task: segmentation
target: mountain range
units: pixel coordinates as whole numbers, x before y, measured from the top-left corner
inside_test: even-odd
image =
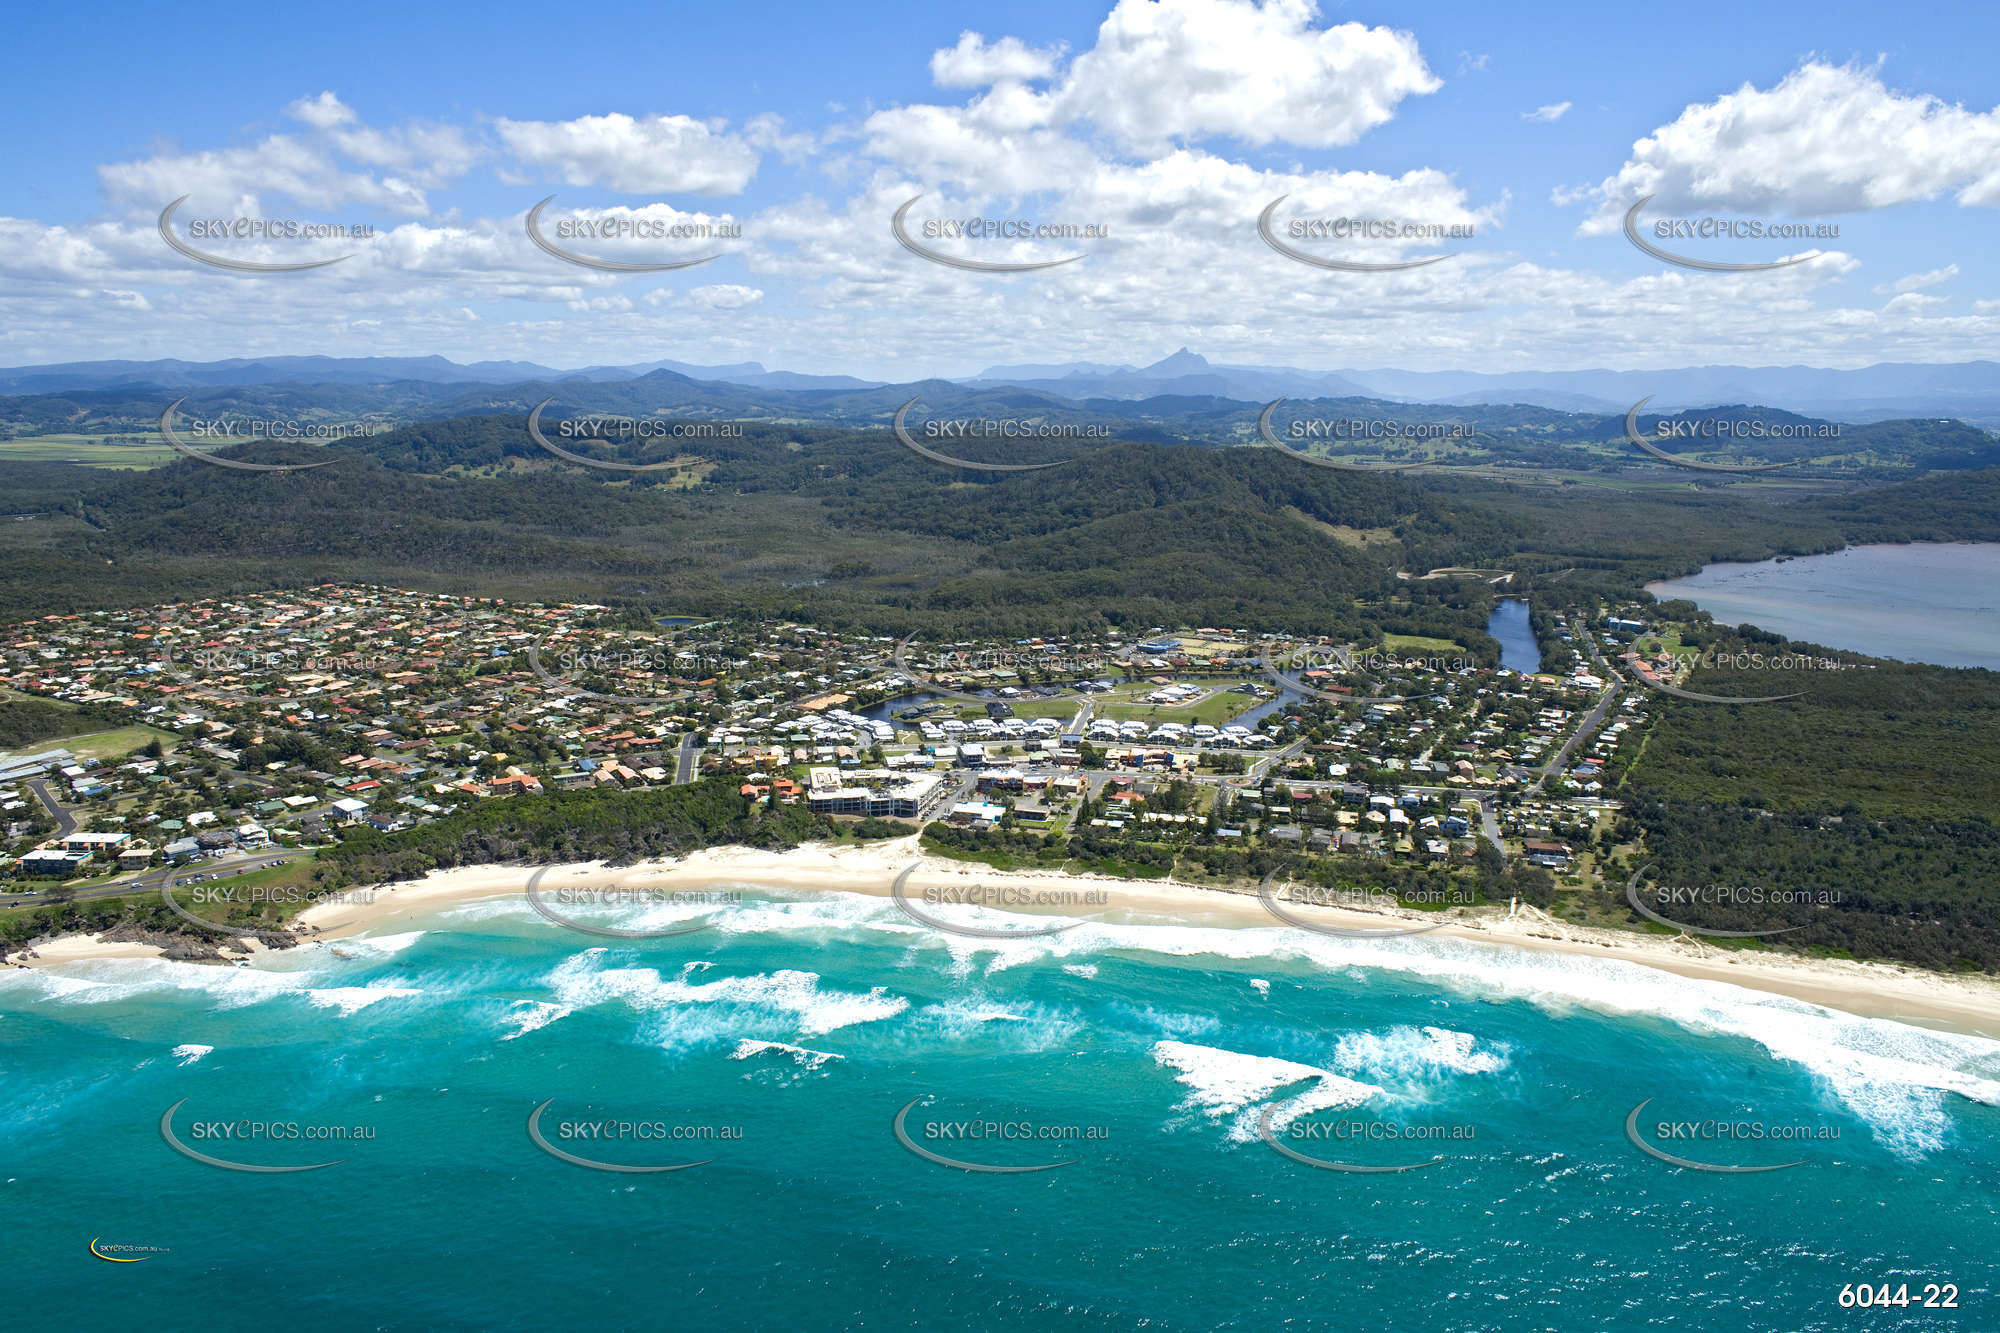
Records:
[[[948,381],[975,390],[1015,388],[1075,401],[1209,398],[1261,404],[1277,398],[1354,398],[1442,406],[1518,405],[1587,413],[1622,413],[1643,397],[1658,411],[1750,402],[1826,419],[1863,422],[1916,417],[1949,417],[2000,428],[2000,362],[1884,363],[1858,368],[1705,366],[1649,370],[1512,371],[1312,370],[1299,367],[1223,364],[1184,348],[1158,361],[1138,366],[1088,362],[1000,365]],[[0,369],[0,395],[46,395],[98,390],[185,390],[277,384],[437,384],[489,385],[580,381],[607,384],[657,377],[662,371],[703,383],[792,391],[855,391],[898,387],[857,377],[770,370],[757,361],[709,365],[671,360],[564,370],[521,361],[454,362],[441,356],[341,358],[318,356],[282,356],[197,362],[176,359],[87,361]]]

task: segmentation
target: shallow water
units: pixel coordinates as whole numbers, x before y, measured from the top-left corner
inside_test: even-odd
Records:
[[[554,927],[517,899],[468,904],[369,938],[291,952],[250,970],[122,960],[0,975],[0,1125],[16,1312],[88,1311],[93,1323],[162,1328],[646,1327],[785,1328],[1840,1328],[1993,1327],[2000,1042],[1924,1031],[1617,962],[1434,939],[1340,940],[1296,931],[1094,922],[1036,940],[972,940],[920,927],[878,896],[747,893],[736,908],[659,907],[618,924],[655,930],[707,920],[703,932],[614,947]],[[1843,1283],[1956,1281],[1960,1313],[1840,1309]],[[1625,1116],[1646,1099],[1642,1135],[1668,1152],[1721,1165],[1806,1164],[1752,1176],[1700,1172],[1650,1158],[1625,1137]],[[1810,1141],[1673,1139],[1659,1123],[1707,1120],[1810,1131]],[[218,1123],[369,1127],[366,1141],[217,1138]],[[171,1127],[189,1147],[242,1163],[339,1165],[285,1176],[241,1174],[179,1156],[161,1137],[161,1113],[180,1102]],[[609,1173],[558,1160],[527,1137],[528,1114],[545,1101],[544,1139],[600,1163],[705,1166],[658,1174]],[[939,1166],[899,1143],[892,1122],[913,1101],[905,1129],[920,1147],[978,1165],[1074,1164],[1008,1175]],[[1264,1112],[1280,1143],[1344,1165],[1434,1165],[1359,1175],[1299,1164],[1259,1137]],[[139,1264],[104,1264],[92,1241],[164,1247]],[[561,1136],[619,1122],[654,1132],[608,1139]],[[1021,919],[939,907],[1003,928]]]
[[[1750,624],[1804,642],[1898,660],[1948,666],[2000,669],[2000,544],[1866,545],[1824,555],[1749,564],[1715,564],[1688,578],[1648,584],[1646,589],[1660,599],[1688,598],[1724,625]]]

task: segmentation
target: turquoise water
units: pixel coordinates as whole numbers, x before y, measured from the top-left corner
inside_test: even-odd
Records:
[[[1501,667],[1532,675],[1541,669],[1541,656],[1531,623],[1529,602],[1521,599],[1503,599],[1496,601],[1486,631],[1501,644]]]
[[[1905,661],[2000,670],[2000,544],[1919,543],[1854,547],[1823,555],[1751,564],[1716,564],[1686,578],[1649,584],[1646,589],[1662,600],[1686,598],[1725,625],[1752,624],[1798,641]]]
[[[287,1328],[1761,1329],[2000,1327],[1994,1207],[2000,1196],[2000,1041],[1930,1033],[1617,963],[1428,939],[1342,940],[1287,930],[1097,922],[1033,941],[950,938],[916,925],[881,898],[751,894],[701,933],[610,947],[549,925],[517,899],[461,906],[367,939],[291,952],[252,970],[117,959],[0,976],[0,1144],[8,1219],[10,1314],[22,1327]],[[1807,1163],[1755,1176],[1702,1173],[1654,1160],[1625,1139],[1625,1115],[1651,1097],[1644,1121],[1714,1118],[1808,1127],[1810,1143],[1651,1141],[1715,1164]],[[542,1132],[603,1120],[663,1126],[652,1138],[558,1143],[603,1163],[708,1165],[664,1174],[615,1174],[558,1161],[528,1139],[529,1112],[551,1098]],[[374,1137],[341,1143],[197,1141],[198,1125],[236,1119],[368,1127]],[[1957,1282],[1957,1312],[1839,1308],[1843,1283]],[[1032,1174],[967,1173],[918,1157],[891,1132],[897,1109],[923,1097],[906,1128],[927,1148],[983,1165],[1075,1164]],[[162,1112],[184,1143],[243,1163],[339,1165],[285,1176],[237,1173],[178,1156],[161,1137]],[[1278,1154],[1256,1131],[1263,1110],[1294,1149],[1355,1165],[1435,1165],[1373,1176],[1314,1168]],[[995,1120],[1071,1137],[948,1139],[927,1128],[953,1120]],[[88,1251],[98,1244],[160,1247],[141,1264],[106,1264]],[[1418,1147],[1373,1136],[1385,1126],[1451,1134]],[[1304,1139],[1310,1125],[1346,1126],[1348,1138]],[[657,921],[694,921],[694,909],[658,907]]]

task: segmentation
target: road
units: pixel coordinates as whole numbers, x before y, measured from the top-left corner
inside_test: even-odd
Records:
[[[1594,634],[1586,626],[1580,631],[1596,665],[1600,668],[1608,684],[1582,723],[1550,761],[1542,767],[1534,783],[1527,790],[1530,795],[1540,795],[1550,778],[1566,770],[1570,757],[1602,724],[1623,690],[1624,680],[1602,656]]]
[[[696,743],[696,733],[690,732],[684,735],[679,749],[675,779],[676,785],[687,785],[694,781],[700,750]]]
[[[46,893],[0,895],[0,907],[50,905],[60,901],[87,901],[125,896],[159,889],[162,883],[198,874],[222,877],[261,869],[302,854],[295,849],[273,849],[269,851],[223,861],[196,861],[178,866],[152,869],[73,893],[63,900]]]
[[[66,837],[78,830],[78,822],[73,811],[65,807],[51,794],[46,779],[27,779],[24,785],[43,805],[58,824],[57,837]]]

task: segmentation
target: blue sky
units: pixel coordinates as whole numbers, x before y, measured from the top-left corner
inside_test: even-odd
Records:
[[[1018,361],[1148,362],[1185,344],[1225,362],[1341,367],[1509,369],[2000,358],[2000,273],[1986,251],[2000,201],[2000,79],[1992,70],[2000,7],[1692,4],[1648,12],[1625,6],[1323,5],[1244,0],[1125,0],[1091,5],[430,6],[342,5],[174,13],[133,5],[36,8],[13,19],[8,104],[0,362],[320,352],[523,359],[564,366],[674,358],[908,379]],[[1664,264],[1625,242],[1617,218],[1643,192],[1657,197],[1646,217],[1724,217],[1838,223],[1838,240],[1660,241],[1690,256],[1733,262],[1816,256],[1784,270],[1721,274]],[[921,191],[917,220],[981,216],[1102,225],[1102,241],[939,241],[945,255],[1010,263],[1082,254],[1062,268],[989,275],[923,262],[889,235],[889,213]],[[528,243],[522,215],[549,193],[557,221],[738,222],[741,241],[606,240],[571,247],[621,261],[723,256],[675,272],[626,276],[563,263]],[[256,263],[353,256],[315,271],[247,276],[185,259],[159,239],[158,210],[188,193],[179,221],[256,217],[374,225],[366,243],[223,239],[203,250]],[[1434,242],[1299,240],[1298,248],[1362,263],[1450,256],[1427,267],[1361,274],[1298,264],[1257,239],[1257,212],[1282,193],[1286,219],[1354,216],[1471,228],[1472,238]]]

